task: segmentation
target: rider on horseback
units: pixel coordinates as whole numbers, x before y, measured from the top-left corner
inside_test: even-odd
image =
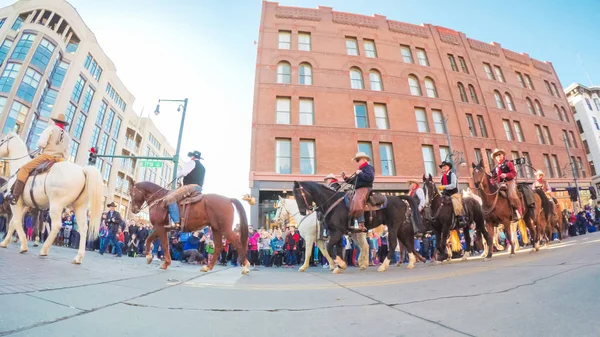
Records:
[[[341,188],[341,186],[333,173],[329,173],[324,179],[328,188],[336,192],[338,192]],[[327,225],[323,218],[324,214],[321,210],[317,210],[317,215],[320,225],[321,230],[320,233],[320,238],[324,240],[328,239],[328,230]]]
[[[458,217],[459,222],[460,226],[465,227],[466,223],[463,212],[462,199],[462,195],[459,191],[457,187],[458,183],[456,174],[452,170],[452,163],[445,161],[443,161],[439,166],[442,170],[441,186],[439,186],[442,195],[450,197],[455,215]]]
[[[201,194],[205,175],[205,168],[199,161],[203,159],[199,151],[188,152],[188,156],[192,159],[184,165],[184,167],[177,172],[177,178],[183,177],[183,185],[189,185],[193,184],[198,185],[195,190]],[[180,227],[180,214],[177,202],[175,202],[168,205],[168,211],[174,227]]]
[[[419,183],[415,180],[409,180],[406,182],[410,185],[409,194],[410,196],[417,199],[419,203],[418,210],[420,213],[423,211],[426,202],[425,197],[423,190],[419,185]]]
[[[327,185],[326,186],[332,190],[337,192],[338,191],[341,189],[341,186],[338,181],[334,175],[334,174],[331,173],[325,177],[324,180],[325,181]]]
[[[518,195],[517,190],[516,178],[517,174],[513,162],[505,159],[505,151],[501,149],[495,149],[491,156],[497,161],[497,165],[493,172],[493,177],[497,179],[497,183],[499,187],[506,185],[509,202],[513,210],[513,221],[518,221],[521,217],[520,208],[521,210],[521,201]]]
[[[545,175],[543,171],[539,170],[535,173],[536,179],[536,181],[532,184],[532,188],[535,189],[540,189],[546,193],[548,196],[551,191],[552,191],[548,183],[544,178]]]
[[[35,170],[39,165],[45,162],[51,162],[55,163],[65,160],[68,156],[69,147],[71,140],[69,134],[64,127],[70,124],[65,119],[65,115],[62,113],[55,118],[51,118],[54,123],[48,126],[41,134],[37,144],[40,149],[40,154],[36,157],[20,168],[17,174],[17,179],[12,187],[11,193],[6,199],[13,205],[15,205],[23,192],[26,182],[31,172]]]
[[[347,177],[344,172],[340,173],[342,177],[347,183],[355,185],[354,196],[353,196],[349,214],[351,218],[356,218],[359,224],[358,230],[364,232],[368,231],[364,225],[365,220],[364,215],[364,210],[367,199],[372,189],[375,176],[374,167],[369,164],[370,158],[365,152],[358,152],[352,160],[355,161],[358,169],[355,173],[355,177]],[[351,221],[349,225],[349,230],[355,230]]]

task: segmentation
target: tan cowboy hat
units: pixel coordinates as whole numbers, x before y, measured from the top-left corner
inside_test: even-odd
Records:
[[[328,179],[337,179],[333,173],[331,173],[327,175],[324,179],[325,182]]]
[[[69,125],[69,122],[67,122],[65,117],[64,113],[59,113],[57,117],[51,118],[53,121],[61,123],[65,125]]]
[[[366,153],[362,152],[357,152],[353,159],[350,161],[356,161],[362,158],[366,159],[367,161],[371,161],[371,159]]]
[[[536,173],[535,171],[535,176],[536,176],[540,175],[545,176],[544,172],[540,170],[539,169]]]
[[[498,154],[502,153],[504,155],[507,153],[502,149],[495,149],[492,153],[492,158],[495,158]]]
[[[418,181],[414,180],[408,180],[407,183],[409,185],[413,183],[418,184],[416,185],[420,185],[420,184]]]

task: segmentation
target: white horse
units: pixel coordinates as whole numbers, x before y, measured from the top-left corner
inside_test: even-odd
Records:
[[[311,251],[316,240],[317,246],[329,263],[330,269],[336,274],[340,273],[342,269],[346,269],[346,264],[342,257],[336,256],[337,267],[326,249],[326,241],[319,239],[320,225],[318,221],[316,212],[311,213],[306,216],[301,215],[296,201],[291,199],[286,199],[279,197],[275,219],[278,222],[283,223],[292,216],[294,220],[298,225],[298,230],[300,234],[305,241],[305,262],[299,269],[302,273],[308,268],[310,260]],[[352,235],[354,239],[359,245],[361,251],[358,262],[361,270],[365,270],[368,266],[369,248],[366,238],[366,233],[356,233]]]
[[[51,231],[40,252],[40,256],[46,256],[60,229],[62,221],[61,215],[65,207],[72,204],[80,233],[80,240],[78,252],[72,263],[80,264],[85,254],[86,240],[88,233],[88,224],[87,211],[89,202],[90,210],[89,229],[92,241],[98,236],[100,222],[103,209],[102,197],[103,187],[103,180],[100,171],[94,166],[81,167],[71,162],[63,161],[54,164],[47,173],[39,174],[36,178],[33,194],[35,201],[40,208],[49,208],[52,225]],[[0,156],[10,163],[10,178],[8,184],[12,185],[16,179],[16,171],[30,160],[27,146],[17,134],[11,132],[0,141]],[[14,232],[16,230],[21,243],[20,252],[24,253],[28,250],[26,236],[23,230],[22,221],[24,206],[34,207],[30,192],[32,188],[33,179],[29,178],[25,186],[24,192],[15,205],[11,207],[13,216],[4,240],[0,245],[3,249],[7,247]]]

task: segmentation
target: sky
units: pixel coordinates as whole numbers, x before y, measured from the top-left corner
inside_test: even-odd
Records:
[[[189,98],[181,152],[201,151],[206,169],[205,192],[239,198],[249,190],[250,141],[256,55],[262,0],[70,0],[95,35],[100,45],[116,66],[118,75],[136,99],[134,110],[138,113],[148,114],[175,148],[181,116],[176,105],[162,104],[159,117],[153,114],[158,98],[175,99]],[[597,41],[600,31],[600,0],[567,1],[509,0],[498,2],[475,0],[433,1],[379,0],[281,0],[279,5],[316,8],[320,5],[331,7],[335,10],[368,15],[381,14],[389,19],[417,24],[430,23],[463,32],[469,37],[486,42],[497,41],[505,48],[518,52],[526,52],[534,59],[552,61],[564,88],[575,82],[590,85],[577,54],[579,54],[595,84],[600,86],[600,45]],[[1,7],[12,4],[14,0],[0,0]]]

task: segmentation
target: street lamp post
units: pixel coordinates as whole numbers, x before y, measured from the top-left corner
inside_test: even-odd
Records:
[[[444,130],[446,134],[448,145],[449,151],[449,155],[448,155],[450,162],[452,165],[452,171],[456,172],[456,169],[454,163],[454,156],[449,133],[449,130],[447,126],[447,122],[448,118],[446,114],[442,118],[442,119]]]
[[[160,113],[160,102],[172,102],[183,103],[183,105],[179,105],[178,110],[179,112],[181,108],[183,108],[181,121],[177,143],[176,152],[172,159],[174,164],[172,187],[174,191],[176,189],[177,171],[178,164],[180,155],[181,144],[186,113],[188,101],[188,98],[184,98],[186,99],[181,100],[159,99],[159,100],[154,113],[157,115]]]
[[[564,136],[563,135],[563,140],[564,140],[567,152],[570,165],[574,180],[577,196],[578,203],[580,210],[582,206],[581,204],[581,200],[579,192],[579,188],[577,178],[579,173],[576,164],[572,159],[570,155],[570,151],[568,142],[566,137]]]

